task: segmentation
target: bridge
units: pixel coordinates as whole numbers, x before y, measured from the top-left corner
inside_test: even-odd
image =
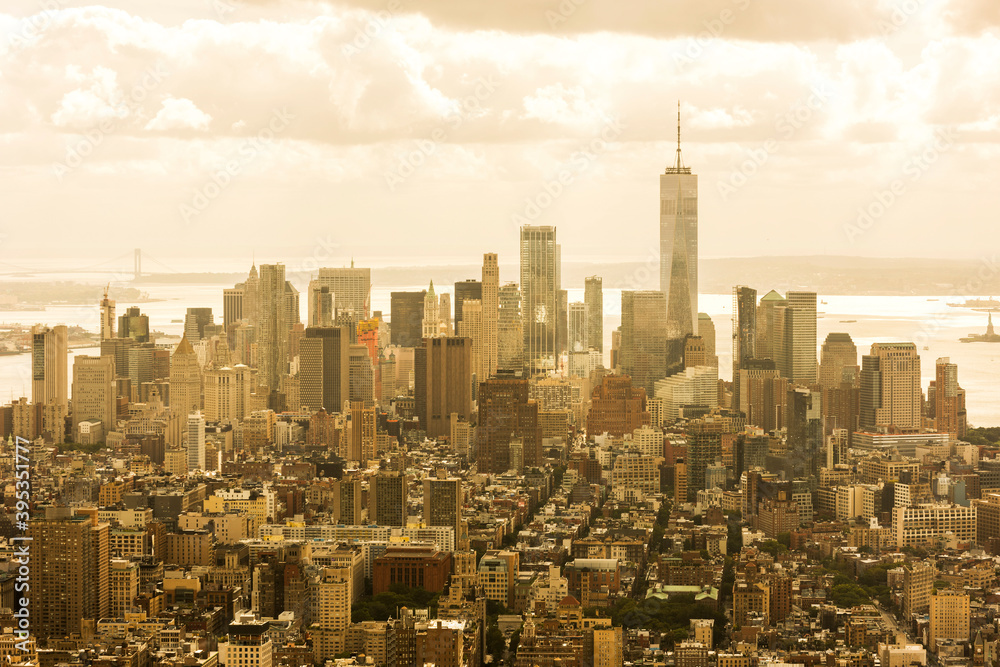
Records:
[[[138,280],[145,276],[155,275],[150,272],[144,274],[142,270],[143,253],[141,248],[137,248],[132,251],[88,265],[72,267],[28,267],[0,258],[0,277],[25,277],[52,274],[95,274],[99,275],[116,274],[118,280]],[[145,258],[162,269],[162,273],[178,273],[178,271],[146,253]]]

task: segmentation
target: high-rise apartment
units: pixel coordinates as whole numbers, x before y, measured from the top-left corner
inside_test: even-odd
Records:
[[[189,472],[206,470],[205,421],[200,411],[195,411],[187,416],[186,427],[187,467]]]
[[[523,444],[523,456],[525,465],[539,465],[541,461],[541,428],[539,422],[539,407],[537,402],[529,397],[529,380],[504,373],[479,384],[478,403],[478,424],[476,432],[478,447],[477,457],[478,469],[483,472],[502,473],[510,468],[510,442],[519,438]]]
[[[520,265],[521,309],[523,321],[524,355],[525,365],[531,374],[555,370],[557,366],[558,314],[558,293],[561,288],[560,279],[560,253],[556,238],[556,228],[551,226],[523,225],[520,231]]]
[[[949,357],[944,357],[937,360],[935,368],[934,409],[935,426],[938,432],[946,432],[957,438],[964,437],[966,429],[965,391],[958,384],[958,369],[957,364],[951,363]]]
[[[454,528],[456,540],[461,533],[462,509],[462,489],[461,480],[457,478],[425,478],[424,483],[424,523],[430,526],[444,526]]]
[[[44,518],[36,517],[30,522],[29,533],[31,539],[31,632],[38,639],[62,638],[81,633],[81,622],[87,618],[95,623],[109,614],[109,523],[97,523],[94,516],[73,515],[70,508],[48,508]]]
[[[498,363],[499,292],[499,275],[498,256],[494,253],[486,253],[483,257],[481,288],[482,321],[481,325],[482,335],[482,374],[477,376],[481,381],[496,374]]]
[[[757,344],[757,325],[756,321],[757,301],[757,293],[755,289],[745,286],[735,286],[733,292],[733,406],[741,406],[740,391],[740,370],[745,367],[749,360],[757,358],[756,348]]]
[[[603,353],[603,301],[602,278],[598,275],[585,278],[584,302],[586,306],[587,320],[587,342],[589,347]]]
[[[406,526],[408,513],[407,508],[408,491],[406,475],[400,472],[381,471],[370,478],[371,482],[370,496],[372,508],[369,512],[369,519],[379,526]]]

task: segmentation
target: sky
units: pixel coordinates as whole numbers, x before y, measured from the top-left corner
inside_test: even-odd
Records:
[[[6,0],[0,7],[0,243],[4,261],[85,256],[99,262],[141,247],[148,256],[166,258],[248,257],[268,262],[307,255],[336,266],[353,256],[403,264],[476,260],[485,251],[516,262],[518,226],[525,223],[556,225],[565,261],[643,260],[657,251],[659,174],[675,161],[678,101],[681,113],[683,162],[699,176],[700,256],[829,255],[974,258],[1000,242],[996,161],[1000,131],[1000,6],[995,0],[510,0],[502,2],[443,0],[201,0],[77,2],[72,0]]]

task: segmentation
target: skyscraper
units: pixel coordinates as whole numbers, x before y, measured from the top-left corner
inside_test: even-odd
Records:
[[[785,329],[785,342],[789,364],[789,380],[804,385],[814,384],[817,380],[817,331],[816,327],[817,313],[817,296],[815,292],[805,292],[789,291],[786,296],[787,303]],[[792,320],[788,319],[791,314]]]
[[[456,543],[461,533],[462,509],[462,494],[461,479],[455,478],[442,479],[438,478],[425,478],[424,483],[424,523],[430,526],[444,526],[454,528]]]
[[[415,347],[421,344],[423,311],[426,290],[417,292],[406,292],[400,291],[392,292],[390,296],[390,338],[391,344],[403,347]]]
[[[184,326],[184,333],[189,341],[198,341],[205,338],[205,327],[214,323],[212,308],[198,307],[200,308],[187,308]]]
[[[100,303],[100,321],[99,325],[100,331],[100,338],[102,341],[108,339],[115,338],[115,309],[116,305],[115,301],[110,299],[108,293],[108,289],[106,288],[102,299]]]
[[[555,370],[557,365],[558,293],[561,288],[559,270],[559,250],[556,240],[556,228],[551,226],[523,225],[520,234],[520,264],[524,350],[525,365],[531,374]]]
[[[482,299],[482,284],[479,280],[470,279],[454,283],[454,316],[456,331],[458,333],[458,326],[463,318],[463,305],[465,301]]]
[[[287,341],[289,328],[287,307],[285,293],[285,266],[279,263],[271,265],[263,264],[260,269],[259,308],[260,322],[258,340],[258,351],[260,370],[259,379],[260,385],[271,391],[277,390],[282,376],[287,373]]]
[[[150,337],[149,320],[148,316],[141,313],[138,307],[133,306],[127,309],[125,314],[119,317],[119,337],[124,338],[130,338],[139,343],[143,343],[150,342]]]
[[[482,294],[482,364],[483,374],[477,377],[482,380],[495,375],[498,367],[498,332],[499,310],[499,275],[498,256],[494,253],[485,253],[483,258],[481,290]]]
[[[77,435],[80,422],[90,420],[97,420],[101,422],[105,433],[115,429],[116,424],[115,387],[115,365],[114,358],[109,356],[102,357],[78,356],[74,358],[72,394],[73,408],[73,433]]]
[[[203,378],[201,368],[194,349],[185,335],[173,353],[170,364],[170,407],[184,418],[189,414],[200,410],[202,403],[202,388]]]
[[[463,306],[463,320],[458,326],[457,335],[471,340],[471,347],[472,371],[475,376],[475,381],[480,381],[489,376],[489,371],[486,367],[487,361],[485,351],[483,306],[481,301],[476,299],[466,300]]]
[[[400,472],[381,471],[371,477],[371,496],[374,507],[369,513],[369,519],[381,526],[405,526],[407,522],[407,501],[408,497],[406,475]]]
[[[350,435],[348,453],[348,460],[365,462],[375,458],[376,454],[376,412],[374,406],[368,407],[362,401],[352,401],[350,407]]]
[[[328,291],[333,295],[333,311],[350,310],[358,313],[360,319],[369,319],[370,312],[371,268],[354,267],[353,259],[350,267],[334,268],[319,268],[318,276],[309,282],[309,303],[311,307],[315,303],[313,292],[318,291],[324,286],[328,287]],[[309,311],[309,324],[315,324],[314,312]]]
[[[497,363],[498,369],[513,371],[522,371],[524,367],[523,347],[524,343],[520,291],[517,283],[507,283],[499,288],[498,339],[498,348]]]
[[[859,429],[871,432],[910,433],[916,432],[921,428],[922,410],[922,396],[920,374],[920,358],[913,343],[874,343],[871,347],[871,354],[862,358]]]
[[[958,369],[957,364],[951,363],[949,357],[944,357],[937,360],[935,370],[934,413],[935,425],[938,432],[946,432],[957,438],[964,437],[966,428],[965,392],[958,384]]]
[[[187,416],[186,427],[187,467],[189,472],[206,470],[205,421],[200,411],[195,411]]]
[[[716,328],[710,316],[705,313],[699,313],[698,318],[698,334],[704,341],[706,353],[706,362],[712,366],[718,367],[718,358],[716,352]]]
[[[244,316],[244,311],[245,283],[241,283],[231,288],[227,288],[223,290],[223,326],[227,333],[231,326],[240,322]]]
[[[633,385],[644,388],[647,396],[652,395],[656,381],[667,376],[667,337],[665,297],[664,292],[652,291],[623,291],[621,295],[622,301],[622,311],[620,362],[622,373],[631,377]]]
[[[523,443],[524,465],[537,465],[541,463],[541,431],[538,419],[539,407],[537,402],[529,397],[529,380],[506,373],[502,373],[479,384],[478,400],[477,453],[477,465],[480,472],[505,473],[510,467],[509,447],[512,439],[520,439]]]
[[[845,380],[845,369],[852,378],[851,382],[856,383],[858,379],[857,375],[859,371],[858,365],[857,348],[849,334],[845,333],[831,332],[827,336],[821,348],[821,358],[819,368],[819,383],[824,387],[839,387]]]
[[[589,343],[589,321],[586,302],[573,302],[568,304],[568,352],[585,352],[589,347],[593,347]]]
[[[29,535],[31,539],[31,633],[39,639],[62,638],[81,633],[81,621],[88,618],[95,623],[109,614],[109,591],[109,523],[97,523],[92,516],[72,515],[72,508],[46,508],[45,518],[35,518],[30,522]]]
[[[771,290],[761,298],[757,309],[756,320],[757,324],[756,353],[757,358],[771,359],[778,363],[778,355],[774,345],[779,337],[775,320],[775,309],[787,305],[785,298],[775,291]]]
[[[65,413],[68,408],[68,328],[64,325],[58,325],[52,328],[36,326],[32,328],[32,402],[45,405],[52,402],[62,408]]]
[[[454,412],[467,420],[471,417],[472,401],[472,347],[470,339],[455,337],[425,338],[421,347],[416,348],[414,364],[415,386],[415,412],[428,437],[432,438],[450,433],[449,415]]]
[[[757,305],[756,290],[746,286],[735,286],[733,292],[733,406],[740,406],[740,370],[745,366],[747,361],[756,358],[756,336],[757,332],[756,315]]]
[[[308,318],[308,325],[315,327],[331,326],[335,316],[334,309],[333,293],[328,285],[323,285],[316,289],[310,289],[308,293],[308,302],[307,306]]]
[[[300,404],[313,412],[323,407],[328,413],[338,413],[343,411],[343,406],[349,395],[349,348],[347,332],[343,327],[308,327],[305,332],[305,336],[299,343]]]
[[[587,343],[589,347],[603,353],[603,301],[602,280],[601,276],[590,276],[585,279],[584,302],[586,306],[587,318]]]
[[[675,339],[693,333],[698,311],[698,186],[697,175],[692,174],[690,168],[683,166],[680,144],[680,110],[678,104],[678,128],[676,158],[673,167],[667,167],[664,173],[660,175],[660,291],[665,295],[668,337]]]

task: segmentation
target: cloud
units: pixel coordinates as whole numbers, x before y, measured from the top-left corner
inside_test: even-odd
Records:
[[[208,130],[212,119],[210,115],[201,111],[190,99],[168,97],[163,101],[162,106],[153,119],[146,124],[144,129],[155,131],[195,130],[204,132]]]
[[[116,72],[106,67],[96,66],[89,75],[82,75],[77,67],[71,66],[66,69],[67,78],[84,85],[64,94],[57,109],[51,116],[51,121],[56,127],[76,130],[90,128],[109,120],[118,120],[129,116],[129,111],[122,101],[122,94],[118,87]]]

